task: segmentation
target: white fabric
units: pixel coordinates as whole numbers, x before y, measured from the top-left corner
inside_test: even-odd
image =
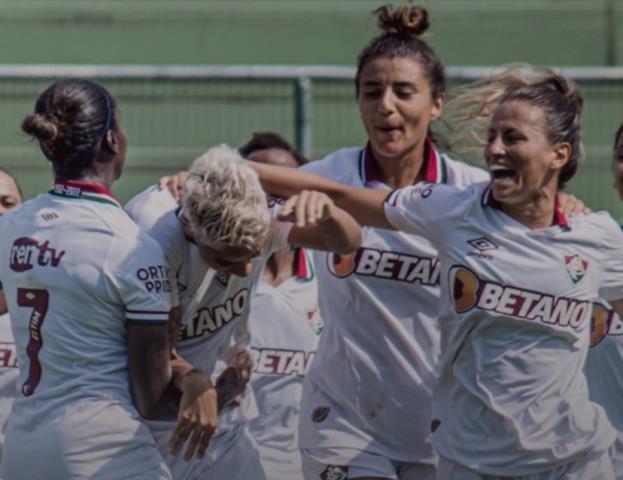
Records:
[[[11,410],[14,399],[17,395],[16,382],[19,371],[17,365],[17,354],[14,340],[11,328],[10,319],[8,314],[0,315],[0,456],[2,451],[4,443],[4,429],[6,421]]]
[[[184,235],[178,213],[178,205],[167,190],[160,191],[154,186],[142,191],[125,206],[126,210],[143,230],[149,233],[161,246],[167,258],[170,270],[175,302],[181,306],[183,316],[191,318],[180,330],[177,346],[178,353],[195,367],[213,375],[214,382],[234,352],[246,348],[249,340],[248,321],[250,300],[266,260],[272,253],[286,246],[291,224],[272,221],[266,241],[260,255],[251,261],[253,266],[250,276],[244,277],[217,273],[208,287],[204,297],[195,302],[194,295],[204,280],[208,267],[201,258],[197,246]],[[228,408],[220,414],[218,428],[208,448],[208,457],[217,458],[233,447],[234,442],[242,440],[240,436],[225,434],[231,430],[242,435],[243,429],[239,427],[258,414],[251,390],[247,387],[247,392],[240,408]],[[175,422],[148,422],[162,453],[166,456],[169,438],[175,426]],[[271,199],[271,212],[274,218],[280,208],[280,202]],[[174,468],[180,463],[169,464],[176,479],[187,478]],[[185,312],[191,302],[197,310],[188,316]],[[231,466],[233,472],[242,465],[235,461]],[[201,459],[192,461],[201,463]]]
[[[394,461],[382,456],[363,451],[354,450],[345,448],[328,449],[306,449],[302,451],[304,479],[310,480],[370,478],[388,480],[436,480],[436,466],[427,463],[403,462]]]
[[[318,279],[320,307],[325,326],[314,361],[305,380],[301,413],[300,448],[327,448],[340,447],[363,450],[397,461],[435,463],[435,458],[430,437],[431,403],[432,387],[437,377],[436,368],[440,354],[440,337],[437,315],[439,292],[439,266],[436,250],[424,237],[394,231],[365,227],[363,231],[363,244],[355,255],[344,256],[316,251],[314,259]],[[305,169],[345,184],[375,188],[388,188],[381,183],[364,177],[364,149],[350,148],[337,151],[326,158],[307,165]],[[437,160],[447,173],[446,181],[461,187],[488,176],[483,171],[452,160],[444,155],[437,155]]]
[[[547,471],[530,475],[509,477],[505,475],[499,476],[482,475],[442,457],[440,457],[437,480],[613,480],[614,476],[610,459],[607,452],[600,452],[592,455],[588,455],[580,458],[568,464],[563,465]]]
[[[617,439],[611,451],[614,471],[618,480],[623,480],[623,321],[614,313],[607,334],[600,342],[589,348],[585,369],[589,390],[590,398],[604,408],[612,425],[617,431]]]
[[[267,476],[271,480],[302,480],[300,455],[297,445],[299,415],[304,375],[314,356],[322,324],[319,316],[316,278],[310,274],[309,278],[292,277],[275,287],[260,280],[256,293],[252,300],[249,324],[251,333],[251,349],[254,365],[251,383],[260,414],[248,426],[258,445]]]
[[[434,435],[434,444],[440,455],[480,473],[495,475],[530,475],[571,462],[585,455],[607,450],[613,442],[615,434],[602,408],[589,401],[586,380],[582,371],[589,343],[592,301],[596,299],[604,278],[613,276],[614,259],[623,255],[623,235],[613,220],[605,213],[576,216],[570,220],[570,228],[557,225],[532,231],[492,206],[482,204],[489,187],[484,182],[462,191],[444,185],[424,185],[395,191],[386,201],[385,210],[388,220],[398,228],[423,233],[439,247],[441,266],[442,373],[433,395],[433,415],[439,424]],[[619,287],[611,281],[609,294],[623,297],[623,271],[618,271]]]
[[[19,364],[18,394],[8,424],[3,460],[5,478],[124,478],[170,478],[148,430],[140,420],[130,398],[127,364],[126,322],[166,324],[170,307],[165,259],[159,246],[138,228],[115,201],[98,198],[91,200],[43,194],[2,216],[0,222],[3,234],[0,238],[0,275],[10,312]]]

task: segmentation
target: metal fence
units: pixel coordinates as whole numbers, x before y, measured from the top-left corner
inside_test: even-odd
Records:
[[[3,105],[0,115],[0,164],[16,171],[27,197],[46,189],[50,180],[49,168],[34,145],[19,130],[20,119],[32,109],[36,97],[52,79],[73,77],[97,79],[109,88],[119,103],[123,123],[130,137],[130,148],[124,176],[117,186],[117,193],[124,200],[162,174],[185,166],[208,146],[220,143],[240,145],[255,131],[277,131],[291,141],[303,152],[312,158],[318,158],[340,147],[363,144],[365,136],[358,117],[353,85],[354,69],[349,67],[321,66],[172,66],[0,65],[0,95]],[[623,117],[623,68],[586,68],[561,68],[563,73],[576,80],[585,96],[584,136],[588,158],[570,188],[595,209],[607,209],[617,216],[623,216],[623,208],[611,188],[610,169],[613,135]],[[491,74],[497,69],[476,67],[449,67],[447,71],[451,87]]]

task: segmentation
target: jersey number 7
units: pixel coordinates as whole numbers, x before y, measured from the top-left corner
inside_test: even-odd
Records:
[[[29,323],[29,341],[26,350],[27,355],[29,359],[29,369],[28,376],[21,389],[24,396],[28,396],[32,395],[41,378],[42,368],[38,358],[38,354],[43,345],[43,341],[41,335],[41,328],[48,310],[49,294],[47,290],[41,289],[31,289],[17,288],[17,304],[22,307],[28,307],[32,308],[32,312]]]

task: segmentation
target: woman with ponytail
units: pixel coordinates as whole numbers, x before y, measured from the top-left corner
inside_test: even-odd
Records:
[[[285,196],[309,187],[326,192],[362,224],[425,236],[439,253],[441,352],[437,381],[433,391],[431,432],[439,459],[438,480],[476,480],[512,478],[522,480],[611,480],[614,476],[609,450],[616,437],[603,409],[590,401],[583,369],[589,347],[593,302],[599,295],[610,303],[619,315],[623,312],[623,232],[606,212],[566,217],[559,207],[559,192],[576,173],[583,150],[580,135],[581,96],[571,81],[549,70],[540,77],[513,81],[493,103],[492,117],[486,132],[485,158],[491,179],[462,190],[452,186],[423,183],[386,192],[347,186],[313,175],[260,165],[256,166],[268,191]],[[291,208],[289,200],[284,206],[284,215]],[[383,271],[392,272],[387,259]],[[379,336],[379,343],[394,349]]]
[[[439,297],[439,264],[436,251],[426,238],[383,229],[369,228],[363,231],[363,244],[355,255],[347,256],[315,251],[314,259],[318,280],[320,308],[326,325],[313,363],[306,376],[300,418],[299,443],[302,450],[305,479],[344,478],[402,480],[434,480],[436,459],[430,436],[431,396],[440,354],[440,332],[437,316]],[[423,37],[430,24],[427,10],[411,4],[398,8],[384,6],[376,10],[380,32],[359,54],[355,86],[356,98],[368,141],[363,147],[341,149],[302,168],[346,185],[373,188],[385,196],[392,190],[421,182],[446,183],[461,188],[488,177],[484,171],[453,160],[438,150],[430,133],[430,124],[441,114],[446,91],[446,82],[443,63]]]

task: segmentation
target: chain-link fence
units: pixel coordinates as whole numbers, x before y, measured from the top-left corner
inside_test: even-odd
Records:
[[[312,158],[320,158],[331,151],[344,146],[361,145],[365,137],[358,115],[352,79],[355,70],[344,67],[242,67],[56,66],[0,66],[0,96],[2,103],[0,114],[0,164],[14,170],[27,197],[50,188],[50,168],[36,147],[20,130],[20,120],[32,109],[37,96],[54,78],[73,77],[95,78],[109,89],[119,104],[123,124],[130,138],[130,146],[123,179],[116,185],[116,192],[123,201],[163,174],[186,166],[207,147],[221,143],[237,146],[244,143],[254,131],[274,131],[280,133]],[[611,159],[613,135],[623,117],[623,68],[586,68],[561,69],[579,84],[585,98],[584,135],[587,157],[570,189],[594,209],[607,209],[618,217],[623,216],[623,209],[611,186]],[[492,68],[448,68],[449,84],[456,85],[491,74]]]

